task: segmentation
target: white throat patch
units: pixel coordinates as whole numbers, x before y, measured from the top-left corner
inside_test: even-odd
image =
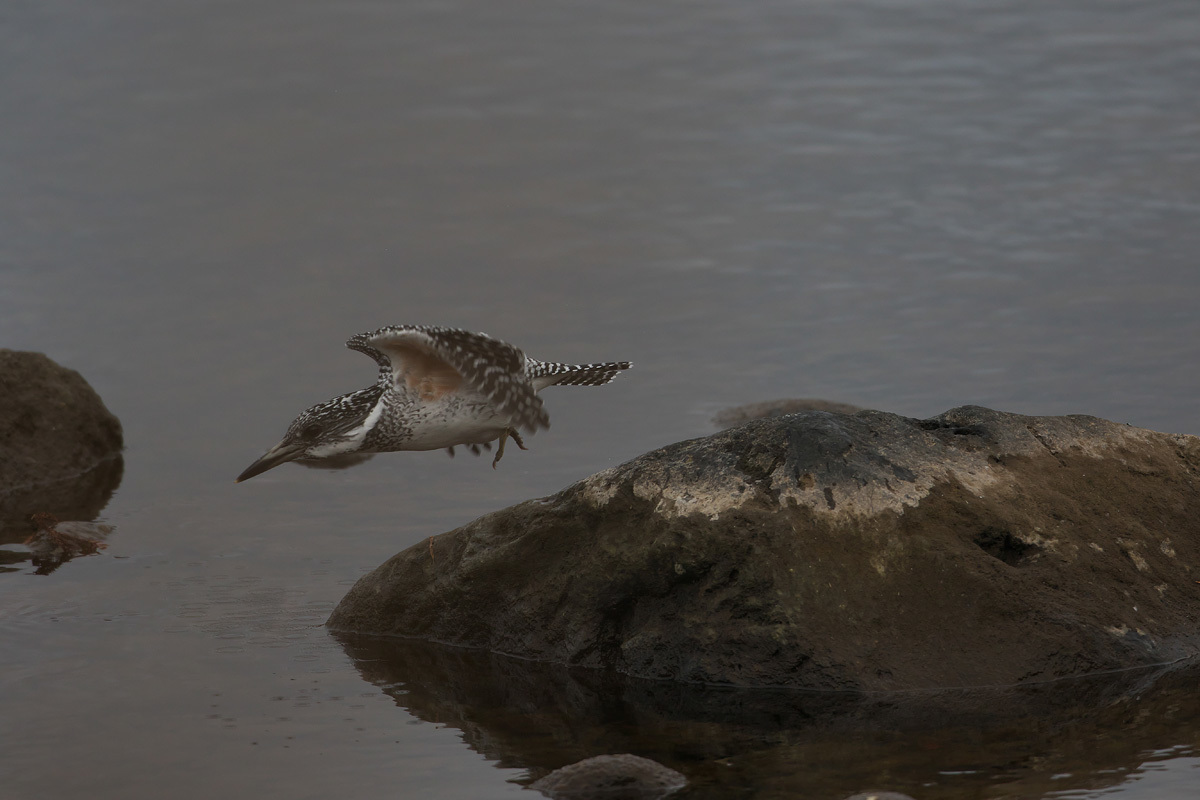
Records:
[[[381,396],[361,425],[347,432],[341,440],[310,449],[306,454],[306,457],[316,459],[327,458],[359,450],[368,434],[377,423],[382,415],[385,406],[383,396]]]

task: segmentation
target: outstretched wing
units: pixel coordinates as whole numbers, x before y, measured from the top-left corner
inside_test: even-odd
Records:
[[[347,341],[347,347],[367,354],[380,365],[380,381],[391,383],[395,389],[431,402],[451,392],[468,390],[487,399],[516,426],[532,431],[549,425],[548,416],[525,374],[525,357],[520,349],[486,335],[453,328],[429,326],[390,326],[371,332],[359,334]]]
[[[619,372],[628,369],[632,366],[631,362],[610,362],[576,365],[540,361],[526,357],[526,372],[536,392],[552,385],[600,386],[611,382]]]

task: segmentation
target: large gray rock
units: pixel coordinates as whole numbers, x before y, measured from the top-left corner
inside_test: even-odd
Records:
[[[23,540],[37,529],[30,517],[34,514],[48,514],[60,520],[92,520],[104,506],[122,477],[122,430],[119,420],[108,411],[101,399],[79,373],[59,365],[41,353],[0,349],[0,543]]]
[[[871,410],[852,415],[810,412],[757,421],[712,436],[671,445],[590,477],[553,496],[512,506],[395,556],[358,582],[338,606],[328,624],[338,630],[412,637],[572,665],[612,668],[632,675],[692,682],[863,690],[1013,684],[1167,661],[1200,653],[1200,439],[1139,429],[1090,417],[1030,417],[965,406],[924,421]]]

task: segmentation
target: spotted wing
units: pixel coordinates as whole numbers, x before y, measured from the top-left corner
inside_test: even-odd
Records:
[[[578,365],[540,361],[526,357],[526,373],[536,391],[554,385],[600,386],[611,382],[619,372],[628,369],[632,366],[631,362],[609,362]]]
[[[532,431],[549,425],[549,419],[525,372],[525,357],[521,350],[484,334],[452,328],[428,326],[392,326],[351,337],[346,346],[369,355],[379,364],[381,381],[390,383],[398,390],[431,402],[450,392],[467,390],[484,397],[517,426]]]

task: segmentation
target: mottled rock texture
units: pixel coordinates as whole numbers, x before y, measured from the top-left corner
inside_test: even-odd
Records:
[[[776,417],[804,411],[824,411],[847,414],[854,414],[865,409],[851,404],[814,398],[789,398],[770,401],[757,402],[723,409],[713,417],[713,423],[721,428],[727,428],[757,419]]]
[[[560,768],[532,783],[531,788],[554,800],[661,800],[687,785],[687,780],[682,774],[652,760],[627,753],[623,754],[595,756]]]
[[[60,366],[41,353],[0,349],[0,541],[17,541],[35,530],[29,516],[34,513],[49,513],[63,520],[85,520],[94,518],[107,501],[121,477],[122,428],[118,419],[108,411],[101,399],[78,372]]]
[[[555,495],[509,507],[433,539],[399,554],[357,582],[328,622],[334,629],[419,638],[571,665],[609,668],[642,677],[746,686],[870,690],[1014,684],[1168,661],[1200,652],[1200,438],[1159,433],[1085,416],[1030,417],[965,406],[924,421],[876,411],[847,414],[810,412],[760,420],[704,438],[669,445],[579,482]]]

